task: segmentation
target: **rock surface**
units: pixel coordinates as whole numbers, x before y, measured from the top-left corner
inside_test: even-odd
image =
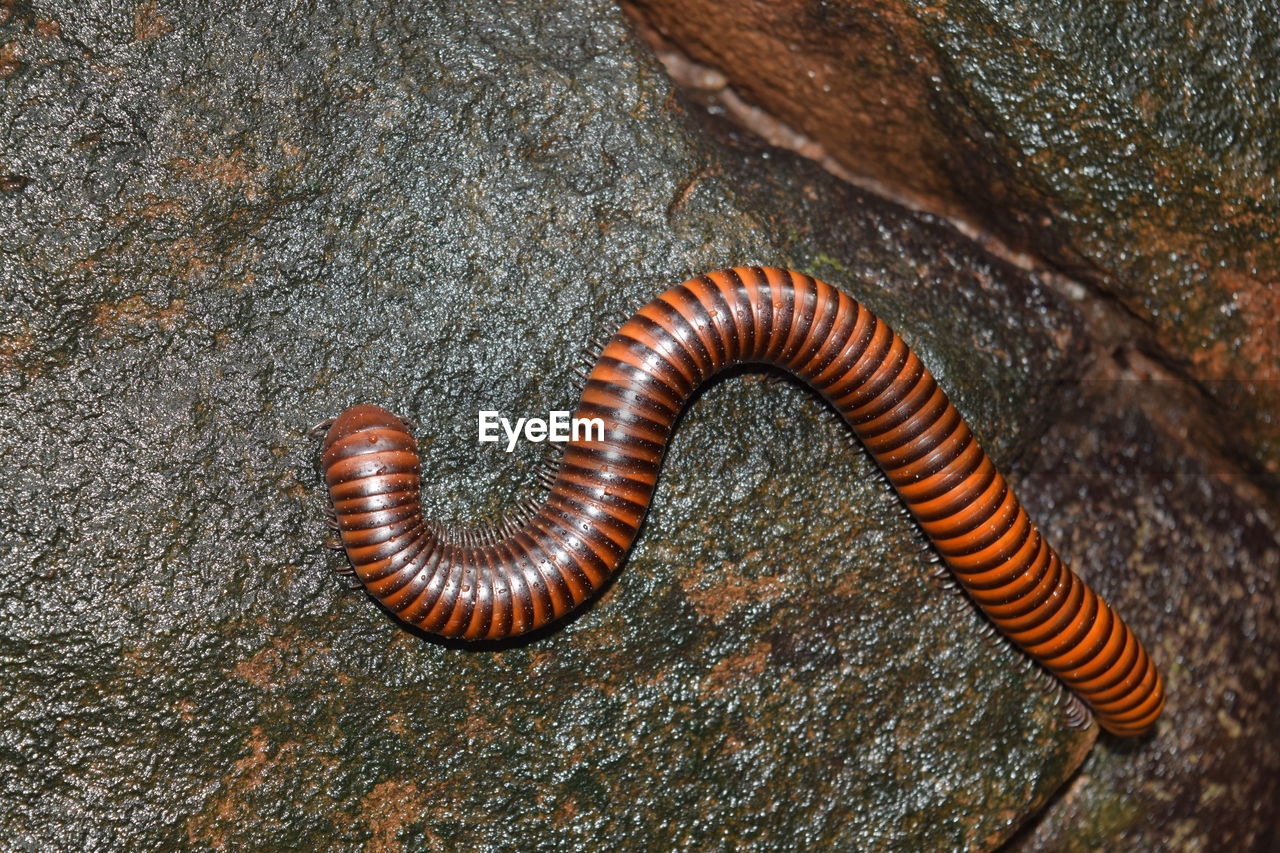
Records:
[[[480,650],[430,642],[398,628],[361,593],[344,593],[324,541],[323,496],[307,426],[355,401],[379,402],[417,420],[429,472],[423,502],[441,520],[490,521],[534,488],[535,446],[508,455],[473,439],[478,408],[531,415],[574,403],[576,350],[614,311],[634,309],[664,285],[703,268],[750,262],[790,264],[843,285],[896,325],[933,368],[1000,463],[1017,458],[1054,405],[1054,379],[1078,370],[1079,321],[1071,306],[926,218],[865,198],[791,156],[709,137],[689,119],[614,8],[598,0],[480,9],[469,3],[189,3],[30,2],[0,6],[0,174],[0,536],[9,581],[0,590],[1,835],[23,849],[208,848],[726,849],[992,847],[1070,775],[1094,736],[1071,729],[1013,652],[981,640],[981,625],[961,601],[930,587],[919,539],[850,439],[811,396],[753,376],[717,383],[692,406],[673,444],[652,515],[634,557],[605,597],[568,625],[523,644]]]
[[[1235,451],[1271,489],[1280,489],[1280,218],[1280,85],[1280,14],[1276,4],[1101,4],[1076,0],[994,3],[983,0],[786,0],[782,2],[687,0],[625,0],[633,14],[683,53],[717,73],[705,74],[808,138],[803,145],[832,158],[849,172],[923,208],[958,217],[1122,301],[1148,328],[1138,348],[1158,351],[1174,370],[1204,385],[1231,431],[1204,437]]]
[[[1142,630],[1167,677],[1168,703],[1153,739],[1137,748],[1104,737],[1038,824],[1021,833],[1009,850],[1275,850],[1280,838],[1280,711],[1275,700],[1280,677],[1280,539],[1265,509],[1241,499],[1231,481],[1240,477],[1206,462],[1199,450],[1146,415],[1135,388],[1119,392],[1113,383],[1089,383],[1077,404],[1065,407],[1018,484],[1030,511],[1047,521],[1046,530],[1099,590]],[[1106,566],[1127,566],[1128,572],[1103,571]]]

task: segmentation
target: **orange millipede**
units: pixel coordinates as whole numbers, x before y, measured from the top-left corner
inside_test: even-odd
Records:
[[[692,394],[713,375],[735,364],[769,364],[794,374],[828,400],[873,456],[958,583],[1002,633],[1086,702],[1104,729],[1119,735],[1137,735],[1152,727],[1164,704],[1162,678],[1129,627],[1047,544],[948,397],[900,337],[853,298],[820,280],[784,269],[751,267],[705,273],[667,290],[626,321],[604,347],[589,374],[574,417],[602,418],[605,436],[570,440],[544,501],[496,533],[454,535],[424,520],[419,503],[420,463],[416,441],[404,421],[375,405],[352,406],[331,423],[323,443],[322,465],[342,546],[362,586],[401,620],[440,637],[500,641],[560,620],[592,596],[621,567],[649,507],[673,425]]]

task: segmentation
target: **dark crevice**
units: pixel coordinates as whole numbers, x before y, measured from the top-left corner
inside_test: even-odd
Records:
[[[1192,373],[1190,361],[1160,345],[1156,326],[1117,295],[1103,287],[1104,271],[1095,267],[1093,276],[1076,274],[1039,253],[1015,249],[1001,237],[971,221],[941,212],[924,199],[870,177],[851,174],[818,144],[745,99],[730,86],[724,73],[695,62],[658,34],[639,25],[640,37],[652,46],[675,83],[693,101],[776,147],[786,148],[816,162],[833,175],[877,197],[943,221],[990,254],[1024,270],[1076,306],[1084,319],[1089,364],[1079,380],[1151,379],[1166,389],[1133,397],[1157,422],[1167,422],[1164,412],[1172,398],[1180,397],[1196,409],[1190,418],[1206,455],[1238,476],[1229,477],[1243,496],[1266,503],[1274,514],[1280,514],[1275,495],[1280,492],[1280,483],[1258,462],[1210,426],[1221,416],[1223,405],[1210,387]],[[1140,363],[1142,376],[1135,374],[1134,362]]]

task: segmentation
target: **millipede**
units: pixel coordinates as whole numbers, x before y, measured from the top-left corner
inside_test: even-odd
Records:
[[[848,294],[808,275],[771,267],[742,267],[701,274],[667,290],[626,320],[604,345],[589,372],[574,417],[603,419],[605,434],[568,441],[543,499],[493,531],[457,533],[425,519],[420,504],[420,460],[415,439],[406,421],[375,405],[354,405],[327,424],[320,460],[340,543],[361,586],[399,619],[434,635],[465,640],[503,640],[541,628],[565,617],[593,596],[623,564],[645,518],[674,426],[687,401],[709,378],[734,365],[771,365],[797,377],[828,401],[873,457],[960,587],[1003,635],[1063,684],[1092,711],[1102,728],[1117,735],[1139,735],[1151,729],[1165,704],[1162,678],[1134,633],[1103,599],[1071,570],[1041,535],[954,405],[915,354],[892,329]]]

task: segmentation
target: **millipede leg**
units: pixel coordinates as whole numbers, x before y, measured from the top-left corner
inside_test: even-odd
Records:
[[[541,458],[536,471],[536,480],[544,487],[549,489],[553,487],[560,472],[563,454],[561,449],[553,447]]]
[[[1042,692],[1048,693],[1060,687],[1060,683],[1053,675],[1043,668],[1037,668],[1036,672],[1039,679]]]
[[[307,433],[309,437],[318,440],[322,438],[336,420],[336,418],[330,417],[316,423],[309,427]]]
[[[1077,729],[1087,729],[1092,722],[1094,716],[1084,701],[1074,694],[1069,694],[1064,714],[1068,726]]]

